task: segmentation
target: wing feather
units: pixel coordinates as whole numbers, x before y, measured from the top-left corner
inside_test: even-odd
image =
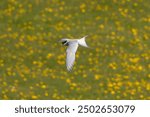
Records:
[[[74,42],[69,42],[68,49],[67,47],[66,54],[66,62],[67,70],[70,71],[71,71],[72,68],[75,60],[75,54],[77,50],[78,46],[78,42],[76,41],[72,41]]]

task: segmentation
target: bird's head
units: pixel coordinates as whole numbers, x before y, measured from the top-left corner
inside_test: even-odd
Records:
[[[66,38],[62,39],[58,42],[61,42],[63,45],[68,46],[68,44],[69,40]]]

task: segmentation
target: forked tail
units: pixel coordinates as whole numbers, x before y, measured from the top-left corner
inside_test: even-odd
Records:
[[[79,45],[86,47],[88,47],[87,43],[86,45],[85,38],[88,36],[84,36],[84,37],[78,40]]]

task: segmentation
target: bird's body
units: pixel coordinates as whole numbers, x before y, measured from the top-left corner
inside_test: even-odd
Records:
[[[67,70],[70,71],[71,71],[72,68],[75,60],[75,56],[77,49],[79,45],[86,47],[88,47],[85,41],[85,38],[88,36],[86,36],[80,39],[61,39],[60,42],[62,42],[63,45],[68,46],[66,52],[66,62]]]

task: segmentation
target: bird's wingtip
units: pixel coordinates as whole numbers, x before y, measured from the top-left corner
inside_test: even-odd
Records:
[[[88,35],[87,35],[82,38],[84,38],[88,37]]]
[[[70,72],[72,71],[72,67],[67,67],[67,71]]]

